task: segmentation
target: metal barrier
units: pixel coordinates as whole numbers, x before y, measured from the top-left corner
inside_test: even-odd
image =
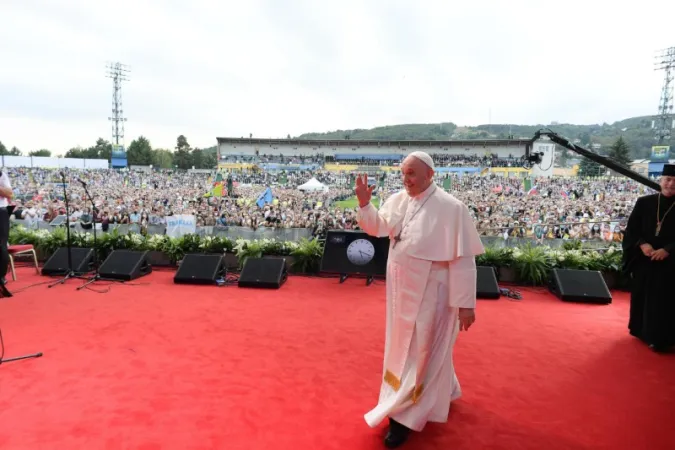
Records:
[[[249,240],[264,239],[273,239],[281,241],[298,241],[304,238],[312,238],[312,230],[308,228],[270,228],[260,227],[255,230],[249,227],[229,226],[209,226],[207,227],[197,227],[196,234],[200,236],[225,236],[231,239],[235,240],[240,238]],[[44,221],[11,220],[13,224],[21,225],[28,229],[43,230],[41,229],[52,230],[60,227],[55,227]],[[140,226],[136,224],[110,224],[107,233],[117,229],[119,233],[126,234],[130,232],[135,233],[140,233]],[[149,225],[147,231],[148,235],[165,234],[167,228],[163,225]],[[92,233],[93,229],[82,229],[80,222],[71,223],[71,231],[82,233]],[[101,229],[98,223],[97,233],[104,233]]]
[[[584,242],[585,247],[600,247],[605,246],[611,242],[619,245],[620,241],[602,239],[597,237],[593,238],[582,238],[570,239],[550,238],[531,236],[525,237],[513,236],[509,236],[505,239],[501,234],[506,230],[528,230],[533,228],[568,227],[574,227],[582,225],[603,224],[613,224],[620,223],[622,220],[599,220],[597,221],[571,222],[565,222],[549,224],[529,224],[525,226],[519,225],[508,227],[502,227],[478,228],[482,241],[498,247],[516,247],[534,243],[554,247],[558,247],[571,240],[575,240]],[[485,233],[491,233],[491,236],[486,236]],[[494,235],[494,233],[499,233],[499,235]]]
[[[292,241],[297,242],[303,238],[312,239],[312,230],[308,228],[297,228],[279,229],[262,227],[255,230],[247,227],[232,226],[228,227],[212,226],[214,227],[197,227],[198,236],[223,236],[235,240],[240,238],[249,240],[266,239],[272,239],[280,241]],[[543,239],[512,237],[505,239],[501,236],[480,236],[484,245],[498,248],[511,247],[520,247],[528,245],[544,245],[554,248],[562,247],[565,243],[571,241],[564,239]],[[31,224],[23,220],[12,220],[13,224],[20,224],[27,228],[52,230],[56,228],[43,221],[34,222]],[[141,228],[137,225],[110,225],[108,232],[116,229],[123,234],[130,232],[139,233]],[[608,245],[607,241],[595,239],[582,241],[586,248],[604,248]],[[165,227],[160,225],[150,225],[147,230],[149,235],[157,234],[161,235],[165,234]],[[79,223],[71,225],[72,232],[91,233],[91,229],[83,230]],[[98,227],[96,232],[103,233]]]
[[[591,240],[579,239],[575,240],[561,239],[545,239],[539,240],[532,238],[519,238],[509,237],[506,241],[503,237],[497,236],[480,236],[481,240],[484,246],[488,246],[496,248],[517,247],[521,247],[529,245],[544,245],[553,248],[557,248],[561,247],[566,243],[577,241],[583,242],[585,248],[595,248],[602,249],[608,247],[608,241],[598,240]],[[620,244],[620,242],[613,242],[616,244]]]

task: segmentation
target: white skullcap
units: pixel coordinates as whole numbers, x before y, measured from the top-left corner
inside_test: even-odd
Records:
[[[435,168],[434,163],[432,158],[428,153],[421,151],[415,151],[408,154],[408,157],[413,157],[421,161],[426,164],[426,165],[432,169],[434,169]]]

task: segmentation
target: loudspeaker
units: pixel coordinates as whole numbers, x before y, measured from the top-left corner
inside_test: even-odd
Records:
[[[282,258],[247,258],[239,278],[238,283],[238,287],[249,287],[279,289],[287,278],[286,259]]]
[[[181,284],[216,284],[216,280],[224,278],[225,272],[223,257],[221,254],[186,254],[174,278],[174,283]]]
[[[68,266],[68,247],[63,247],[56,250],[46,262],[41,271],[42,275],[53,276],[65,276],[70,270]],[[90,272],[92,269],[94,254],[93,248],[71,248],[72,270],[77,274],[84,274]]]
[[[105,260],[99,269],[99,273],[101,278],[105,279],[127,281],[133,280],[152,272],[152,268],[150,264],[147,251],[114,250]]]
[[[612,302],[612,296],[600,272],[596,271],[561,269],[554,269],[551,274],[551,278],[548,289],[563,301],[589,303],[608,304]]]
[[[482,299],[499,299],[501,296],[497,280],[496,271],[495,267],[488,266],[477,266],[477,298]]]

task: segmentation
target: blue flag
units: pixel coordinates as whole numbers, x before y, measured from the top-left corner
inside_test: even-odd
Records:
[[[270,187],[266,187],[268,188],[262,193],[261,193],[256,202],[256,203],[258,207],[262,207],[266,204],[268,203],[272,203],[273,199],[272,191]]]

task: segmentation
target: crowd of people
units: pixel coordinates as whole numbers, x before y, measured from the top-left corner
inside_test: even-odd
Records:
[[[212,194],[213,184],[219,179],[215,173],[200,173],[176,171],[65,170],[71,223],[78,223],[86,230],[98,222],[104,231],[112,224],[136,224],[144,231],[151,225],[164,225],[168,216],[179,214],[194,215],[198,227],[295,228],[310,228],[313,235],[321,235],[330,229],[357,229],[354,206],[340,202],[353,196],[353,174],[327,171],[266,172],[256,171],[236,171],[222,175],[224,184],[231,178],[232,193],[225,186],[222,196]],[[534,179],[529,185],[519,178],[507,178],[497,175],[438,175],[436,181],[438,185],[446,188],[469,207],[481,235],[505,238],[566,239],[621,241],[627,220],[635,200],[646,192],[646,188],[625,178],[594,179],[562,178]],[[8,172],[15,192],[16,206],[12,217],[26,223],[49,222],[65,214],[64,191],[59,169],[9,168]],[[377,195],[381,203],[402,187],[399,173],[394,171],[372,178],[378,184]],[[328,187],[327,191],[302,192],[296,188],[313,177]],[[257,200],[267,187],[271,187],[273,200],[259,207]],[[86,182],[94,205],[86,198],[84,189],[78,178]]]
[[[319,153],[309,156],[300,155],[290,156],[269,154],[247,155],[228,155],[221,157],[221,162],[226,163],[253,164],[281,164],[321,166],[325,163],[353,164],[367,166],[396,166],[402,162],[404,155],[393,155],[380,159],[372,156],[368,157],[344,157],[345,155],[334,156]],[[522,159],[513,156],[499,157],[495,154],[483,155],[454,155],[439,153],[435,153],[431,155],[436,167],[522,167]]]
[[[487,155],[453,155],[438,153],[433,153],[431,156],[436,167],[479,167],[483,168],[490,167],[520,167],[522,164],[522,160],[513,156],[505,157],[499,157],[495,154]],[[346,158],[342,157],[326,156],[325,161],[329,163],[352,164],[367,166],[394,166],[399,165],[403,161],[404,155],[389,155],[388,158],[379,159],[375,157]]]

